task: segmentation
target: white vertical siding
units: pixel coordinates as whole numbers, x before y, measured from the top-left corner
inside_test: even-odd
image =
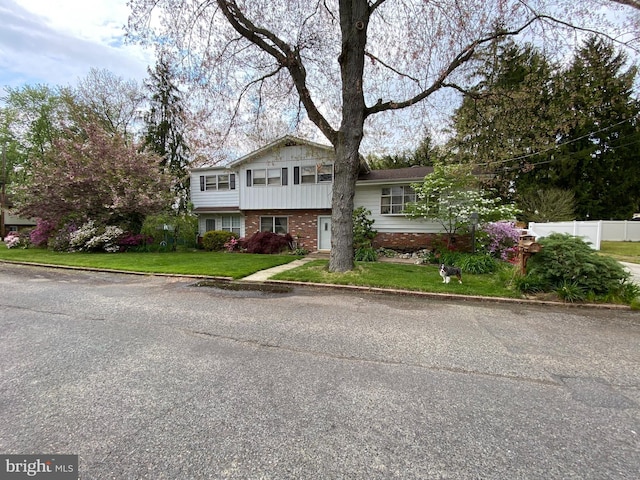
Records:
[[[273,209],[322,209],[331,208],[331,200],[332,182],[294,185],[294,167],[313,166],[324,163],[333,163],[333,158],[330,152],[314,149],[306,145],[298,145],[276,149],[267,153],[261,158],[257,158],[247,164],[240,166],[238,181],[241,185],[240,208],[244,210]],[[275,168],[281,169],[286,167],[288,171],[287,185],[273,186],[255,186],[247,187],[247,170]]]
[[[240,191],[239,177],[236,173],[236,186],[235,190],[216,190],[200,191],[200,176],[234,173],[227,169],[217,169],[193,171],[191,174],[191,200],[195,208],[202,207],[226,207],[239,205]]]

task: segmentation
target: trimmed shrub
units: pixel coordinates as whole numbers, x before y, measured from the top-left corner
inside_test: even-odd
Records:
[[[225,249],[225,244],[232,238],[238,238],[237,234],[232,232],[220,230],[212,230],[205,233],[202,238],[202,245],[205,250],[212,251],[220,251]]]
[[[623,298],[631,295],[628,286],[629,275],[619,263],[610,257],[601,256],[595,251],[583,240],[567,234],[553,234],[539,241],[543,246],[542,251],[532,256],[528,263],[527,271],[527,277],[537,278],[535,283],[546,286],[546,291],[555,291],[565,298],[572,301],[589,296],[596,298],[615,297]]]
[[[244,249],[249,253],[274,254],[280,253],[290,248],[293,243],[293,237],[289,234],[283,235],[270,232],[259,232],[241,242]]]

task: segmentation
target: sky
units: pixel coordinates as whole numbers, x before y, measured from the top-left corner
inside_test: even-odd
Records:
[[[0,97],[5,87],[18,88],[25,85],[45,84],[50,85],[76,85],[79,79],[86,77],[91,68],[106,69],[126,80],[131,79],[141,81],[147,76],[147,66],[154,63],[153,52],[143,50],[140,46],[124,44],[124,29],[129,11],[125,0],[0,0]]]

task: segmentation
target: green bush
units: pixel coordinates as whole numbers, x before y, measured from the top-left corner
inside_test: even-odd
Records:
[[[518,291],[525,293],[529,293],[534,294],[549,291],[550,287],[547,281],[541,277],[537,275],[528,274],[524,276],[518,273],[513,279],[513,284]]]
[[[172,212],[163,214],[151,215],[146,217],[140,232],[142,235],[153,237],[153,243],[157,246],[166,241],[170,249],[175,250],[178,245],[190,248],[196,247],[196,241],[198,230],[198,224],[197,217],[189,214],[176,214]],[[146,249],[154,249],[147,245]]]
[[[489,255],[483,254],[475,254],[471,255],[467,254],[463,254],[459,256],[458,265],[464,272],[474,274],[485,274],[494,273],[498,268],[498,261]]]
[[[212,230],[205,233],[202,238],[202,245],[205,250],[212,251],[219,251],[225,249],[225,243],[232,238],[238,238],[238,236],[235,232]]]
[[[583,240],[567,234],[553,234],[539,241],[543,246],[542,251],[532,256],[528,262],[527,275],[521,285],[526,285],[527,279],[536,279],[533,283],[544,287],[545,291],[556,291],[560,296],[572,301],[582,298],[592,297],[598,299],[603,299],[609,297],[625,298],[631,295],[629,284],[629,275],[619,263],[612,258],[599,255]]]
[[[361,247],[355,250],[355,258],[354,256],[355,261],[372,262],[377,261],[378,257],[377,252],[374,248],[370,247]]]
[[[377,254],[372,245],[373,240],[377,234],[377,230],[373,229],[374,220],[369,218],[371,211],[363,207],[358,207],[353,212],[353,233],[354,259],[357,261],[368,261],[370,262],[377,261]]]

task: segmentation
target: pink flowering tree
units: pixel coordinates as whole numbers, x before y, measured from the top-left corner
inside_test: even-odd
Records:
[[[96,122],[87,122],[79,132],[71,132],[56,141],[52,149],[42,158],[34,158],[25,176],[25,182],[14,189],[16,209],[21,216],[42,219],[42,225],[53,225],[58,229],[73,222],[80,225],[91,219],[102,225],[117,225],[127,230],[138,231],[146,215],[156,213],[169,207],[172,201],[170,179],[159,170],[159,158],[154,154],[142,149],[135,142],[127,141],[122,135],[107,132]]]

